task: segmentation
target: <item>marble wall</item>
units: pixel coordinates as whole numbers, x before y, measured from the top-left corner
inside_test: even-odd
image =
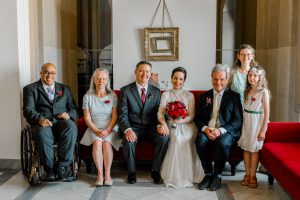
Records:
[[[297,86],[297,80],[299,76],[299,59],[297,62],[297,39],[300,39],[298,30],[297,29],[297,23],[299,23],[298,15],[299,7],[296,0],[261,0],[257,2],[257,27],[256,36],[257,34],[256,47],[257,51],[256,54],[258,62],[267,70],[267,77],[272,94],[271,105],[271,110],[270,121],[299,121],[299,116],[299,90]]]

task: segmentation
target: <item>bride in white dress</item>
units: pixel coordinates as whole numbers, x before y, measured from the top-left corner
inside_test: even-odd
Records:
[[[196,149],[194,141],[197,133],[197,128],[193,121],[195,114],[195,102],[193,94],[183,89],[183,87],[186,77],[186,70],[181,67],[177,67],[172,72],[171,80],[172,82],[173,88],[163,93],[161,99],[160,105],[158,113],[158,118],[161,125],[157,127],[159,133],[170,137],[169,142],[168,149],[161,168],[161,176],[164,181],[165,185],[177,188],[192,187],[194,183],[198,183],[204,178],[204,172],[199,158],[196,152]],[[170,102],[175,100],[184,103],[188,112],[187,118],[174,120],[165,118],[166,112],[166,105]],[[176,124],[176,128],[172,128],[172,124]]]

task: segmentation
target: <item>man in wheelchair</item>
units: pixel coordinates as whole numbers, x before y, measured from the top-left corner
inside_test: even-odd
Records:
[[[29,124],[30,124],[33,138],[35,141],[41,160],[42,165],[47,173],[46,180],[49,181],[55,181],[58,174],[58,179],[64,181],[71,181],[73,177],[68,172],[68,167],[73,163],[73,157],[77,136],[77,128],[74,122],[77,117],[77,108],[70,89],[66,86],[55,81],[56,73],[56,68],[54,64],[50,63],[47,63],[42,66],[40,74],[40,80],[28,85],[23,88],[23,114]],[[54,148],[54,142],[57,142],[57,154],[55,157]],[[57,161],[54,160],[57,156]]]

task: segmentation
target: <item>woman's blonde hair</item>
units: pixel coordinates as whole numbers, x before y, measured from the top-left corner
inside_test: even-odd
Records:
[[[98,68],[94,71],[94,72],[91,78],[90,82],[90,86],[88,92],[87,90],[87,94],[92,95],[92,94],[96,94],[96,87],[94,81],[95,77],[96,77],[98,72],[105,72],[105,73],[107,76],[107,83],[105,87],[107,92],[109,93],[113,91],[112,90],[110,86],[110,79],[108,70],[102,67]]]

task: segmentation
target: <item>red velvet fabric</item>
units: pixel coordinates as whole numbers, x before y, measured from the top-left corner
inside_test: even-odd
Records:
[[[271,122],[268,126],[268,130],[266,134],[266,138],[265,143],[260,153],[260,160],[266,169],[280,184],[291,196],[294,199],[300,199],[300,189],[299,191],[300,178],[300,123],[294,122]]]
[[[154,154],[154,146],[151,142],[145,141],[140,142],[136,147],[136,160],[153,160]],[[234,161],[241,161],[243,158],[243,151],[236,145],[235,145],[231,148],[229,160]],[[87,160],[92,161],[92,154],[91,156],[92,149],[92,145],[88,147],[86,146],[80,145],[81,157],[83,160]],[[79,141],[80,141],[87,127],[86,125],[83,117],[82,117],[77,121],[78,131],[78,137]],[[198,103],[200,95],[204,93],[206,91],[198,90],[191,90],[190,92],[194,93],[196,108]],[[121,148],[118,152],[114,150],[114,159],[121,160],[119,159],[124,159],[122,150]],[[118,90],[114,90],[118,97],[120,95],[120,91]]]
[[[272,122],[270,123],[269,123],[267,132],[266,134],[265,143],[272,142],[295,142],[299,143],[300,141],[300,123],[298,122]]]

